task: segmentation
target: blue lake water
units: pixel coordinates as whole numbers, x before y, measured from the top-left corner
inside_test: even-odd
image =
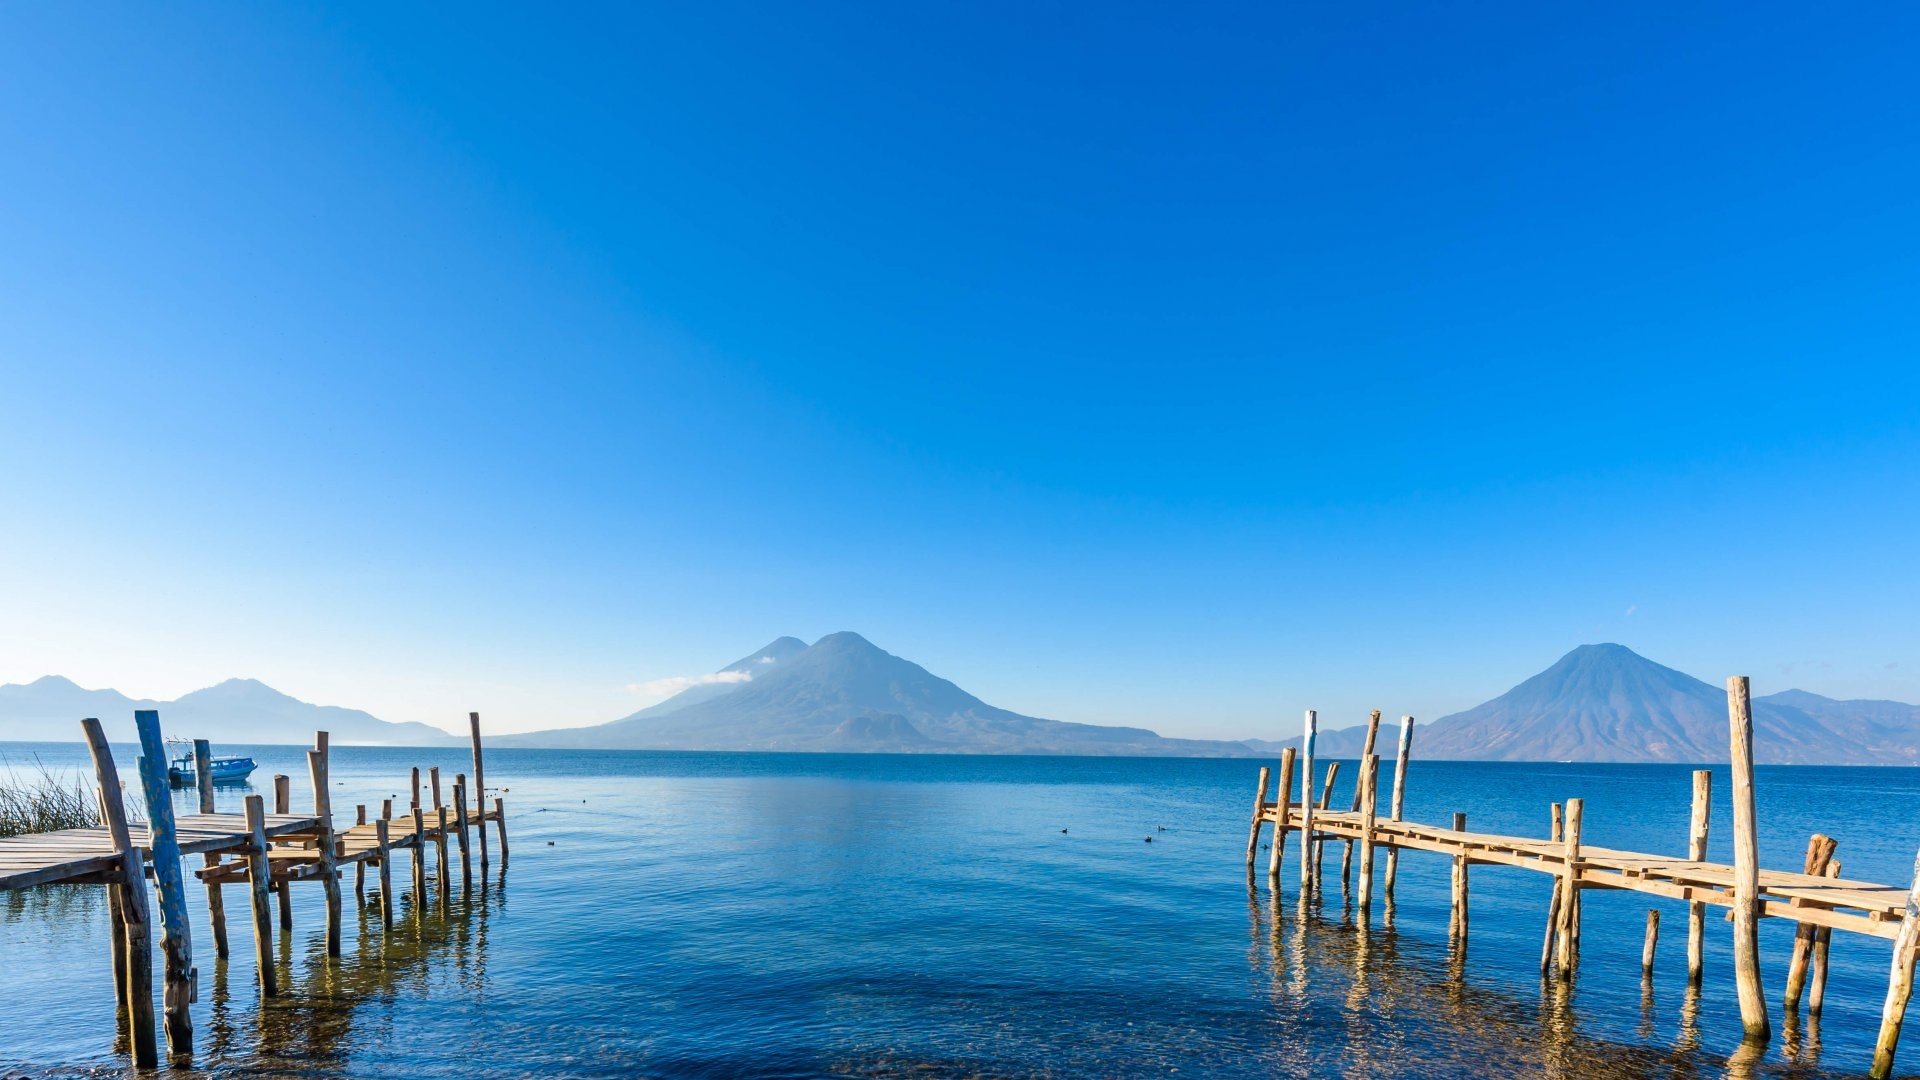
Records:
[[[1358,931],[1328,854],[1328,891],[1300,918],[1297,841],[1288,851],[1278,915],[1263,883],[1250,895],[1243,860],[1257,761],[869,756],[500,750],[488,753],[488,784],[506,789],[512,868],[474,896],[416,911],[405,855],[394,869],[402,917],[391,934],[349,898],[344,957],[326,962],[320,888],[295,886],[295,929],[276,943],[290,989],[261,1005],[243,889],[228,889],[233,958],[215,962],[201,890],[194,890],[198,1066],[213,1074],[377,1077],[492,1076],[1725,1076],[1739,1033],[1726,923],[1710,918],[1705,991],[1695,1002],[1684,991],[1685,905],[1628,893],[1587,893],[1580,971],[1569,989],[1541,983],[1537,968],[1549,879],[1528,870],[1474,867],[1471,938],[1463,957],[1447,947],[1449,860],[1406,852],[1390,924]],[[67,886],[0,895],[0,1072],[116,1073],[106,902],[101,889]],[[1549,802],[1583,797],[1587,844],[1659,852],[1684,852],[1691,783],[1689,767],[1425,763],[1413,762],[1406,816],[1439,823],[1464,810],[1473,829],[1546,836]],[[1847,877],[1906,884],[1920,837],[1920,770],[1784,767],[1759,769],[1763,861],[1797,868],[1811,831],[1837,836]],[[1869,1061],[1890,953],[1887,941],[1838,933],[1821,1028],[1782,1032],[1777,1011],[1792,927],[1767,919],[1761,936],[1777,1033],[1763,1060],[1732,1072],[1798,1076],[1860,1074]],[[335,812],[406,793],[409,765],[467,771],[461,752],[335,748]],[[300,747],[220,747],[259,759],[258,791],[275,771],[294,776],[295,809],[312,805]],[[34,757],[59,772],[85,768],[81,746],[0,744],[15,770]],[[1662,908],[1664,931],[1651,993],[1643,992],[1638,960],[1648,905]],[[1716,770],[1713,859],[1731,859],[1725,769]],[[237,810],[247,787],[222,790],[220,808]],[[1903,1062],[1920,1073],[1920,1035]]]

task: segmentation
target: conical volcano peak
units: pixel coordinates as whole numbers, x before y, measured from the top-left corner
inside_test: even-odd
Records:
[[[877,652],[882,651],[858,633],[851,631],[838,631],[824,636],[814,643],[812,650],[828,653],[841,652]]]
[[[1593,670],[1616,669],[1642,666],[1661,667],[1625,646],[1615,643],[1596,643],[1580,645],[1567,653],[1547,669],[1545,673],[1567,670]]]
[[[1572,649],[1563,659],[1588,658],[1645,659],[1628,647],[1617,643],[1605,642],[1597,643],[1583,644]]]
[[[1617,643],[1584,644],[1498,698],[1432,723],[1425,737],[1426,752],[1437,757],[1491,760],[1571,761],[1716,762],[1728,760],[1729,744],[1726,689],[1650,660]],[[1764,762],[1829,763],[1915,760],[1918,709],[1897,703],[1841,703],[1790,692],[1752,700],[1757,748]]]
[[[1622,683],[1657,684],[1675,688],[1685,686],[1690,691],[1709,688],[1697,679],[1648,659],[1626,647],[1615,643],[1579,645],[1545,670],[1521,684],[1521,688],[1546,686],[1573,687],[1590,687]]]
[[[787,751],[1066,754],[1242,755],[1250,751],[1246,744],[1165,739],[1145,729],[1051,721],[996,708],[914,662],[885,650],[854,631],[826,634],[787,661],[769,665],[718,685],[694,687],[665,702],[599,727],[540,733],[508,744]]]

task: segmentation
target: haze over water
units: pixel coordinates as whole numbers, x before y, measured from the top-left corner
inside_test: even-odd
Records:
[[[1725,925],[1711,912],[1705,994],[1687,1020],[1684,905],[1662,902],[1664,933],[1651,997],[1643,1000],[1638,961],[1647,897],[1587,893],[1581,969],[1570,993],[1541,989],[1536,966],[1549,879],[1527,870],[1474,867],[1472,940],[1462,964],[1446,948],[1448,862],[1443,857],[1406,852],[1390,928],[1377,902],[1372,933],[1356,933],[1329,853],[1329,890],[1300,920],[1297,842],[1288,849],[1278,920],[1263,882],[1250,897],[1242,865],[1256,763],[1242,760],[932,757],[499,750],[488,755],[488,779],[507,789],[512,868],[483,895],[417,921],[408,895],[392,938],[382,938],[376,913],[349,911],[344,956],[328,970],[318,887],[296,888],[295,933],[277,947],[292,971],[292,991],[260,1007],[242,890],[227,891],[233,958],[215,962],[202,896],[194,895],[197,1065],[222,1075],[398,1076],[968,1076],[991,1075],[1260,1076],[1719,1075],[1739,1036]],[[0,1066],[19,1072],[116,1071],[103,889],[17,891],[0,898]],[[1463,809],[1476,829],[1545,835],[1549,801],[1583,796],[1588,843],[1649,851],[1683,851],[1689,796],[1688,767],[1425,763],[1414,760],[1407,816],[1434,822]],[[1910,857],[1859,824],[1862,804],[1899,820],[1920,811],[1920,775],[1901,769],[1761,768],[1759,782],[1765,865],[1797,866],[1810,831],[1837,834],[1848,877],[1904,882]],[[1841,1075],[1865,1068],[1885,979],[1887,943],[1838,933],[1817,1062]],[[406,768],[417,763],[465,771],[459,753],[341,747],[334,750],[337,808],[405,794]],[[1778,1032],[1761,1070],[1807,1075],[1814,1043],[1807,1032]],[[1761,924],[1769,991],[1777,1005],[1791,928],[1773,919]],[[298,748],[256,747],[261,772],[295,775],[295,809],[310,803]],[[32,753],[59,769],[82,767],[78,746],[8,744],[15,769]],[[1713,859],[1729,858],[1725,774],[1717,772]],[[410,865],[396,858],[395,888],[410,894]]]

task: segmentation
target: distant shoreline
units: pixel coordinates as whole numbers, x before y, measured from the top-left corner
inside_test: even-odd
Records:
[[[1048,759],[1096,761],[1208,761],[1261,762],[1276,759],[1279,754],[1259,753],[1210,755],[1196,754],[1098,754],[960,751],[922,751],[918,752],[842,750],[716,749],[613,747],[504,746],[490,749],[490,753],[562,753],[750,756],[773,755],[825,758],[850,757],[869,759]],[[1516,759],[1421,758],[1416,754],[1411,760],[1413,764],[1517,766],[1579,766],[1606,765],[1693,768],[1726,767],[1728,761],[1662,761],[1599,759],[1548,760]],[[1813,763],[1760,760],[1757,765],[1764,768],[1873,768],[1902,769],[1920,767],[1920,762],[1847,762]],[[461,749],[456,744],[424,745],[348,743],[332,742],[334,749],[398,751],[445,751]],[[85,743],[79,740],[0,740],[0,760],[10,747],[56,747],[84,749]],[[231,742],[222,745],[248,748],[269,747],[305,750],[307,743]],[[1317,755],[1317,761],[1357,761],[1357,755],[1339,753]],[[115,741],[112,746],[133,746],[132,741]]]

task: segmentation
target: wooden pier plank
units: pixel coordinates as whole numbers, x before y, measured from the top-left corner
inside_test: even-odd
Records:
[[[117,862],[111,834],[104,826],[0,838],[0,892],[38,885],[81,880],[111,869]],[[232,852],[245,849],[249,836],[243,814],[197,814],[177,816],[174,829],[182,855]],[[312,816],[267,815],[266,833],[271,839],[314,828]],[[152,837],[146,825],[128,824],[130,839],[147,857],[151,855]]]
[[[1890,939],[1896,935],[1907,897],[1907,890],[1893,886],[1785,871],[1760,871],[1761,917],[1779,918]],[[1580,855],[1582,889],[1600,888],[1625,890],[1720,906],[1732,906],[1733,867],[1671,856],[1583,846]],[[1566,873],[1564,842],[1465,831],[1407,821],[1377,820],[1373,832],[1377,843],[1453,856],[1465,852],[1472,863],[1512,866],[1556,874]],[[1313,808],[1313,830],[1330,839],[1359,839],[1362,829],[1361,814]],[[1262,819],[1292,830],[1303,827],[1304,812],[1297,804],[1281,807],[1276,804],[1266,807]]]

